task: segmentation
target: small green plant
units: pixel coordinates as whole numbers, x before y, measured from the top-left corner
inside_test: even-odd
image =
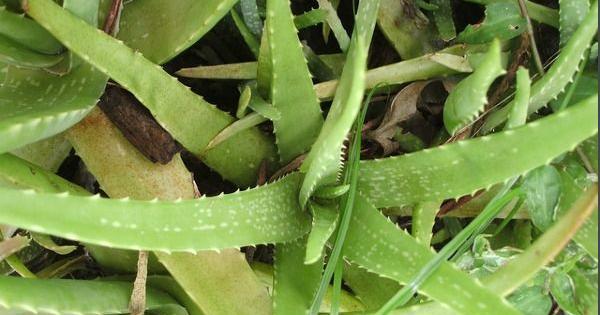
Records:
[[[355,2],[274,0],[136,1],[106,0],[0,0],[0,297],[0,313],[15,314],[367,314],[586,314],[597,313],[597,164],[597,0],[558,1],[558,10],[523,0],[422,1],[362,0]],[[547,34],[530,23],[558,28],[557,49],[540,50],[532,39]],[[543,67],[527,67],[530,53]],[[477,14],[481,20],[476,25],[468,14]]]

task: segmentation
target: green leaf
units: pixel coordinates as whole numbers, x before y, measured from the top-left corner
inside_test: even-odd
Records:
[[[319,259],[311,264],[305,264],[306,244],[306,236],[298,240],[283,244],[278,244],[275,253],[274,279],[273,286],[273,304],[274,314],[279,314],[283,315],[292,314],[306,314],[310,307],[320,279],[323,265],[323,260]]]
[[[306,62],[293,21],[289,0],[267,0],[267,17],[266,28],[271,60],[271,80],[270,99],[273,105],[281,114],[281,118],[273,122],[277,141],[277,145],[281,161],[287,163],[309,149],[318,135],[323,123],[321,111]],[[302,124],[296,123],[302,120]]]
[[[538,228],[543,231],[547,230],[552,224],[555,218],[556,210],[561,192],[561,179],[557,170],[551,166],[542,166],[531,171],[525,176],[522,187],[526,194],[526,201],[529,214],[534,225]]]
[[[42,313],[65,314],[121,314],[128,313],[128,306],[132,285],[126,282],[112,281],[71,280],[53,279],[44,280],[38,279],[29,279],[6,276],[0,276],[0,309],[3,313],[14,314],[37,314]],[[188,315],[187,311],[172,298],[163,292],[148,287],[147,294],[146,310],[155,312],[159,314]]]
[[[9,67],[6,79],[0,88],[0,152],[6,152],[19,147],[62,132],[83,118],[93,107],[103,91],[107,80],[106,76],[87,65],[82,65],[65,76],[55,76],[43,71],[20,69]]]
[[[550,297],[543,292],[544,288],[540,286],[532,286],[518,289],[512,295],[508,297],[508,301],[512,303],[515,307],[525,315],[547,315],[550,311],[552,307],[552,301]]]
[[[0,62],[15,66],[30,68],[46,68],[57,64],[63,59],[64,55],[47,55],[35,52],[24,46],[14,41],[7,37],[0,35]]]
[[[0,34],[7,37],[20,44],[30,49],[39,53],[52,55],[60,53],[63,49],[62,44],[53,38],[51,34],[33,20],[27,18],[23,15],[14,13],[9,11],[4,7],[0,7]]]
[[[559,0],[559,20],[560,40],[561,46],[566,45],[571,37],[590,10],[590,0]]]
[[[360,169],[359,189],[377,208],[409,205],[413,205],[420,202],[454,198],[474,193],[478,190],[506,180],[548,163],[555,157],[573,148],[580,142],[597,133],[597,97],[591,97],[558,113],[535,121],[521,127],[486,136],[400,156],[372,161],[362,161]],[[545,144],[533,150],[530,144],[535,140]]]
[[[522,16],[517,2],[499,2],[487,5],[485,13],[486,17],[482,23],[475,25],[468,25],[459,35],[457,40],[468,44],[481,44],[489,42],[496,38],[502,40],[508,40],[517,37],[526,30],[526,20]]]
[[[180,53],[193,44],[206,33],[229,12],[237,0],[207,0],[202,2],[191,0],[168,2],[158,0],[125,1],[120,20],[118,38],[123,41],[131,48],[143,52],[144,57],[158,64],[164,63]]]
[[[483,60],[475,71],[466,78],[459,82],[449,95],[444,105],[443,119],[447,131],[453,135],[466,125],[474,120],[484,108],[487,101],[487,91],[497,77],[505,73],[501,60],[501,51],[500,42],[495,40],[490,47]]]
[[[456,30],[454,25],[452,7],[450,0],[432,0],[431,4],[437,7],[433,12],[434,19],[439,33],[441,38],[445,41],[450,41],[456,37]]]
[[[551,275],[550,282],[550,290],[553,297],[556,301],[561,309],[566,312],[570,314],[577,314],[578,312],[574,297],[575,295],[575,290],[573,282],[569,275],[561,271],[557,271]]]
[[[140,54],[113,38],[93,28],[69,14],[48,0],[30,0],[28,4],[28,13],[76,54],[89,62],[133,93],[151,112],[162,126],[189,150],[197,155],[202,154],[206,146],[215,135],[232,122],[233,118],[205,101]],[[251,129],[239,134],[201,157],[206,164],[219,172],[224,177],[244,186],[254,184],[256,171],[264,158],[273,159],[274,149],[265,136],[255,129]],[[234,164],[229,153],[234,150],[243,150],[247,153],[237,157]],[[144,3],[144,1],[130,2],[134,5]],[[149,26],[145,29],[162,28]],[[205,5],[199,4],[203,11]],[[148,20],[141,18],[140,23]],[[143,72],[144,76],[136,75]],[[111,50],[111,54],[104,53]],[[146,48],[134,46],[140,49]]]
[[[435,253],[417,242],[405,232],[401,230],[378,212],[363,196],[357,196],[354,212],[347,239],[344,245],[344,255],[350,261],[358,264],[370,271],[405,284],[413,278],[427,262],[434,258]],[[447,307],[460,314],[515,314],[515,310],[510,307],[504,300],[481,285],[472,278],[454,268],[450,263],[444,261],[436,272],[419,288],[419,292],[424,294],[442,303]]]
[[[597,10],[598,2],[594,0],[590,10],[579,27],[575,32],[554,63],[547,73],[534,83],[531,89],[531,95],[528,113],[530,114],[545,106],[550,101],[555,98],[562,92],[578,69],[580,62],[584,57],[597,30],[598,22]],[[512,106],[511,102],[507,106],[491,114],[486,121],[483,127],[483,131],[488,132],[504,122]]]
[[[339,214],[335,206],[327,205],[323,206],[316,203],[309,203],[309,208],[312,214],[312,227],[306,243],[306,249],[305,264],[312,264],[318,261],[322,256],[326,243],[336,229]]]
[[[258,244],[284,242],[293,240],[307,233],[310,227],[310,221],[306,214],[297,207],[297,198],[294,194],[300,177],[293,175],[270,185],[224,196],[174,202],[156,201],[115,200],[96,197],[70,196],[66,194],[39,193],[0,188],[0,204],[3,208],[12,210],[0,212],[0,222],[14,225],[37,232],[44,233],[93,244],[125,249],[163,251],[192,251],[227,248]],[[59,212],[63,220],[53,220]],[[264,200],[268,199],[271,206],[266,206]],[[175,210],[179,216],[172,216]]]

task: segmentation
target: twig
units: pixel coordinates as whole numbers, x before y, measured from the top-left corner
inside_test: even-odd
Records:
[[[518,0],[521,13],[526,20],[527,24],[527,32],[530,39],[531,46],[532,52],[536,65],[538,69],[539,73],[543,75],[545,72],[544,67],[539,54],[536,43],[533,28],[524,0]]]
[[[122,0],[113,0],[108,14],[105,21],[103,28],[103,30],[105,33],[113,35],[113,33],[115,30],[116,23],[120,14],[120,13],[122,6]]]
[[[138,256],[137,273],[134,283],[133,289],[130,301],[129,310],[132,315],[143,315],[145,310],[146,300],[146,288],[147,272],[148,256],[148,252],[144,251],[140,251]]]

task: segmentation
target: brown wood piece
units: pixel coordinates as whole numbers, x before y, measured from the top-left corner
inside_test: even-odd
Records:
[[[149,111],[130,93],[116,86],[108,84],[106,90],[99,103],[99,107],[116,126],[130,143],[152,162],[163,164],[167,164],[172,158],[176,154],[181,151],[181,147],[173,138],[170,134],[159,125]]]

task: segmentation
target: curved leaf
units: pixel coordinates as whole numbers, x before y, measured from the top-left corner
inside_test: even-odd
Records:
[[[273,121],[279,154],[282,162],[286,163],[309,149],[318,135],[323,123],[321,111],[312,83],[311,76],[297,35],[297,31],[294,25],[289,0],[267,0],[267,14],[266,31],[270,54],[271,78],[270,98],[273,105],[281,114],[281,118]],[[302,124],[296,123],[302,120]]]
[[[6,276],[0,276],[0,310],[4,314],[37,314],[41,313],[64,314],[121,314],[128,313],[129,296],[133,286],[129,283],[113,281],[66,280],[52,279],[45,280],[37,279],[29,279]],[[146,309],[162,314],[187,315],[187,311],[168,295],[160,291],[148,288]]]
[[[593,96],[560,112],[517,128],[499,133],[400,156],[371,161],[363,161],[360,168],[359,189],[377,208],[407,205],[413,205],[419,202],[441,200],[463,196],[524,173],[539,166],[547,164],[555,157],[574,148],[577,144],[597,133],[597,96]],[[533,140],[544,145],[532,148],[531,144]]]
[[[33,191],[22,191],[0,188],[0,205],[5,211],[0,212],[0,222],[15,225],[35,232],[44,233],[93,244],[126,249],[164,251],[184,251],[195,252],[202,250],[238,247],[248,245],[291,241],[307,233],[310,226],[310,221],[306,214],[298,208],[295,194],[300,176],[292,175],[276,183],[238,193],[196,200],[185,200],[177,202],[122,200],[105,199],[98,196],[88,197],[59,194],[37,193]],[[59,212],[63,220],[54,220]]]
[[[469,123],[483,111],[487,100],[487,92],[494,80],[505,72],[502,66],[500,41],[495,40],[490,47],[483,60],[475,71],[466,78],[459,82],[449,95],[444,105],[443,119],[447,131],[452,135]]]
[[[117,40],[93,28],[69,14],[49,0],[28,0],[28,14],[36,20],[75,53],[132,92],[151,112],[162,126],[189,150],[199,156],[213,137],[235,119],[205,101],[199,96],[141,55]],[[201,156],[206,164],[218,171],[224,177],[243,186],[254,184],[256,172],[264,158],[273,159],[274,149],[265,136],[256,129],[248,129]],[[232,150],[241,150],[247,153],[237,157],[234,164],[229,155]],[[146,1],[133,1],[132,5]]]

